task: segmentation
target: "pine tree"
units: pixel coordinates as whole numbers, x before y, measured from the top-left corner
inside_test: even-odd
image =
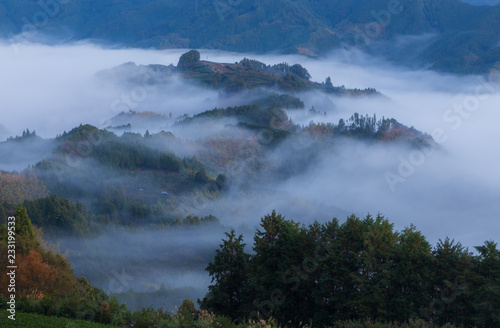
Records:
[[[325,86],[330,87],[328,88],[333,88],[333,86],[330,76],[328,76],[325,81]]]
[[[500,307],[500,250],[497,249],[497,244],[492,241],[486,241],[483,246],[475,247],[479,254],[474,260],[474,278],[469,288],[473,290],[473,309],[470,314],[473,319],[473,324],[479,327],[500,327],[500,314],[498,310]]]
[[[35,235],[31,221],[29,217],[28,216],[26,208],[25,208],[22,203],[16,210],[15,215],[16,221],[15,219],[16,225],[16,235],[19,236],[27,238],[30,242],[35,240]]]
[[[227,238],[220,246],[215,255],[213,262],[210,262],[206,269],[212,278],[213,285],[209,286],[209,291],[200,303],[202,308],[226,316],[235,318],[243,314],[242,306],[248,302],[248,285],[249,281],[248,276],[250,256],[244,251],[243,234],[236,237],[234,229],[229,233],[225,233]]]
[[[301,269],[304,261],[305,241],[305,234],[298,224],[290,220],[286,220],[282,215],[273,211],[271,215],[266,215],[261,221],[262,230],[258,230],[254,238],[254,250],[255,254],[251,260],[255,271],[252,279],[255,283],[255,306],[261,315],[275,318],[279,321],[284,322],[291,320],[293,324],[297,325],[307,317],[307,312],[304,307],[304,301],[311,299],[307,282],[301,283],[302,279],[307,280],[305,272]]]

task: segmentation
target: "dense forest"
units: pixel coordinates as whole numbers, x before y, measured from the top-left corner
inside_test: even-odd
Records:
[[[246,253],[242,235],[236,236],[234,231],[228,232],[214,259],[207,267],[213,282],[207,295],[201,302],[201,307],[231,317],[235,320],[246,318],[274,318],[282,325],[299,326],[304,323],[310,323],[314,326],[325,327],[336,321],[369,319],[387,322],[397,321],[404,322],[411,318],[420,318],[441,324],[450,323],[472,327],[497,327],[500,323],[496,310],[500,307],[500,253],[495,242],[489,240],[482,246],[476,247],[477,255],[473,255],[458,242],[446,238],[433,248],[413,225],[400,232],[394,230],[392,224],[382,216],[361,218],[351,216],[342,224],[336,219],[323,224],[315,223],[309,226],[303,226],[274,212],[261,220],[261,227],[254,236],[252,253]]]
[[[126,0],[114,1],[113,6],[97,1],[73,2],[46,5],[24,0],[0,5],[0,36],[11,38],[11,42],[37,41],[37,33],[53,35],[54,40],[73,40],[98,39],[131,47],[154,48],[204,48],[243,52],[285,52],[317,57],[324,55],[335,48],[343,52],[357,49],[379,55],[409,66],[431,65],[436,70],[466,73],[487,72],[492,69],[498,69],[499,55],[499,6],[474,6],[459,0],[410,1],[404,0],[389,3],[382,0],[347,1],[343,0],[303,1],[279,0],[239,1],[226,0],[214,1],[202,0],[190,1]],[[401,38],[408,40],[410,44],[400,45]],[[93,16],[94,11],[103,13]]]
[[[185,299],[175,314],[149,308],[132,312],[102,291],[91,286],[84,277],[76,278],[66,260],[60,255],[42,247],[41,231],[33,226],[23,205],[6,213],[16,217],[16,234],[19,269],[17,273],[18,292],[17,307],[19,312],[78,319],[124,327],[260,327],[264,325],[270,327],[435,327],[430,322],[448,327],[460,326],[471,327],[497,327],[500,323],[496,310],[500,305],[500,253],[495,242],[489,240],[482,246],[476,247],[476,255],[453,240],[445,239],[432,247],[414,226],[395,232],[392,224],[380,214],[375,218],[369,215],[364,220],[351,215],[342,225],[337,218],[325,223],[303,226],[274,212],[261,219],[261,227],[255,234],[251,253],[246,252],[242,235],[236,236],[234,229],[227,233],[215,256],[206,269],[212,277],[212,283],[198,310],[192,301]],[[1,263],[6,266],[8,231],[4,223],[1,227]],[[7,275],[1,275],[2,306],[6,306]],[[185,219],[183,224],[207,224],[215,219]],[[20,322],[34,320],[35,316],[20,316]]]

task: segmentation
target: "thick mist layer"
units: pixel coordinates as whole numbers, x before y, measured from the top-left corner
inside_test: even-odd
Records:
[[[335,123],[354,114],[391,118],[433,136],[437,146],[422,148],[389,142],[369,143],[352,139],[341,140],[309,155],[314,146],[310,141],[291,139],[266,152],[265,159],[272,167],[297,168],[292,175],[273,176],[263,175],[258,179],[246,177],[247,167],[255,159],[247,158],[228,166],[228,174],[239,177],[219,200],[212,201],[202,198],[184,209],[185,215],[216,215],[224,225],[231,227],[247,227],[250,236],[262,216],[274,210],[293,220],[306,224],[338,217],[342,222],[351,212],[360,215],[382,213],[399,229],[413,224],[434,244],[441,238],[448,236],[470,248],[489,240],[497,240],[500,229],[500,175],[498,171],[500,130],[496,127],[499,120],[500,85],[482,77],[445,75],[427,71],[411,71],[356,52],[338,52],[320,60],[295,56],[240,54],[201,50],[202,60],[233,63],[245,57],[271,64],[284,62],[299,63],[309,71],[314,81],[324,81],[328,75],[334,84],[354,88],[376,88],[384,97],[336,97],[318,93],[298,94],[305,104],[305,109],[286,111],[294,123],[306,126],[311,122]],[[138,133],[168,131],[180,139],[166,146],[180,156],[197,156],[202,159],[206,149],[195,143],[235,125],[235,120],[212,121],[194,125],[175,124],[184,118],[217,107],[245,104],[245,98],[220,98],[218,91],[191,85],[179,79],[153,85],[145,81],[134,84],[125,83],[121,75],[103,79],[98,73],[126,63],[175,65],[183,50],[154,51],[105,49],[89,44],[55,47],[28,44],[10,45],[6,43],[0,47],[2,73],[0,77],[2,118],[1,139],[20,134],[27,128],[44,137],[54,137],[81,124],[91,124],[100,128],[117,127],[128,122],[127,116],[116,116],[121,113],[150,111],[160,115],[144,123],[132,122],[131,130]],[[121,288],[110,292],[128,292],[128,286],[138,291],[155,291],[163,285],[169,288],[185,288],[199,282],[195,287],[203,292],[210,279],[203,270],[221,239],[222,233],[207,234],[206,240],[199,240],[195,231],[184,234],[143,230],[111,232],[91,242],[93,246],[83,245],[83,240],[62,240],[61,249],[66,249],[77,274],[86,276],[106,291],[110,285]],[[2,158],[10,157],[8,161],[0,161],[1,170],[19,170],[51,153],[52,147],[30,156],[6,146],[0,149]],[[179,269],[183,264],[173,259],[184,256],[191,259],[188,273]],[[105,270],[107,278],[101,281],[96,275]],[[128,285],[116,284],[120,276]],[[178,251],[185,246],[189,253]],[[114,261],[106,270],[102,266]]]
[[[5,114],[2,119],[1,138],[20,134],[27,128],[34,130],[43,137],[53,137],[78,125],[87,123],[104,128],[105,120],[123,111],[134,110],[152,110],[176,116],[197,113],[202,107],[206,110],[214,106],[218,92],[189,87],[176,83],[160,90],[147,88],[147,84],[134,89],[126,89],[117,84],[111,84],[96,77],[96,73],[132,61],[138,64],[176,64],[183,50],[163,51],[128,50],[106,50],[93,45],[84,43],[71,46],[51,46],[28,44],[12,44],[6,43],[0,45],[0,54],[3,59],[0,67],[4,73],[0,76],[0,85],[3,91],[0,106]]]
[[[499,219],[500,207],[496,201],[500,195],[500,175],[496,167],[499,159],[494,142],[500,137],[500,131],[494,127],[500,116],[497,107],[500,102],[500,84],[491,81],[479,76],[466,76],[444,75],[429,71],[410,71],[389,65],[380,60],[357,53],[346,63],[345,53],[338,52],[323,60],[302,59],[292,56],[279,59],[293,63],[299,62],[310,71],[313,80],[321,81],[325,76],[331,76],[334,85],[359,88],[374,87],[387,97],[377,98],[344,98],[328,97],[330,101],[324,99],[325,95],[300,95],[307,105],[304,112],[287,112],[295,123],[307,125],[311,120],[315,122],[337,122],[341,118],[348,118],[354,113],[391,117],[407,125],[412,126],[433,136],[440,147],[415,151],[395,145],[369,145],[359,142],[349,141],[339,146],[336,151],[322,153],[317,165],[313,165],[305,174],[296,176],[284,183],[270,183],[275,189],[274,195],[284,194],[323,204],[361,215],[380,212],[396,223],[396,228],[400,229],[413,223],[434,243],[439,239],[449,236],[469,247],[482,244],[484,240],[495,240],[500,227]],[[259,61],[274,63],[279,56],[253,56]],[[306,111],[313,105],[327,114],[312,116]],[[280,210],[290,218],[301,221],[288,206]]]
[[[127,301],[126,293],[159,293],[158,297],[149,295],[147,304],[142,302],[129,302],[132,308],[136,305],[162,307],[167,310],[174,311],[176,306],[185,298],[190,297],[194,299],[201,298],[207,293],[206,288],[210,282],[210,278],[204,270],[207,263],[215,256],[215,251],[224,235],[221,229],[212,227],[184,228],[171,229],[163,228],[126,230],[109,228],[104,235],[89,239],[60,238],[53,241],[69,260],[76,275],[83,276],[93,285],[109,293],[118,295],[120,300]]]
[[[412,222],[434,241],[446,233],[469,246],[480,244],[485,239],[493,239],[497,224],[498,208],[490,200],[499,194],[500,176],[496,169],[498,158],[493,141],[499,137],[500,132],[495,126],[499,114],[497,110],[499,86],[476,76],[461,77],[426,71],[411,71],[389,65],[380,60],[355,52],[349,53],[339,52],[320,60],[295,56],[239,54],[214,51],[201,51],[202,59],[220,62],[235,62],[246,56],[271,64],[283,62],[299,63],[309,70],[313,80],[321,81],[330,76],[334,85],[359,88],[374,87],[387,98],[338,98],[321,95],[299,95],[306,102],[306,110],[315,105],[323,115],[313,116],[296,112],[289,114],[295,123],[307,125],[311,121],[336,122],[355,113],[392,117],[403,123],[433,135],[443,149],[416,161],[416,167],[406,176],[398,175],[398,169],[405,161],[397,147],[367,147],[353,143],[341,156],[327,153],[318,168],[312,168],[307,175],[295,177],[282,187],[289,193],[350,212],[382,212],[402,227]],[[138,50],[109,50],[85,43],[69,46],[53,47],[29,44],[10,45],[6,43],[0,49],[3,58],[0,85],[4,91],[0,106],[4,112],[2,124],[8,132],[5,136],[20,134],[26,127],[36,131],[41,136],[52,137],[81,124],[89,123],[104,128],[110,118],[127,109],[138,111],[149,110],[175,118],[185,114],[192,115],[219,105],[217,92],[195,87],[183,87],[181,81],[152,88],[125,88],[96,78],[96,73],[131,61],[137,64],[176,64],[183,50],[154,51]],[[189,139],[195,132],[165,125],[160,127]],[[325,165],[332,162],[331,155],[337,161],[344,161],[353,165]],[[386,181],[387,172],[396,175],[395,180]],[[483,226],[474,227],[479,213]],[[203,127],[196,127],[196,131],[203,136]],[[438,221],[443,228],[438,230],[434,226]],[[300,221],[292,213],[284,213]],[[273,203],[259,208],[271,208]],[[332,196],[342,194],[342,199]],[[128,97],[129,103],[121,101]]]

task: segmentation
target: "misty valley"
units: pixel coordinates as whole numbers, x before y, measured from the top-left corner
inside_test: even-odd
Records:
[[[74,326],[106,324],[127,327],[383,327],[386,322],[400,322],[402,327],[494,327],[499,324],[497,311],[500,307],[500,252],[498,248],[500,179],[497,168],[498,106],[500,85],[493,79],[468,75],[461,76],[404,68],[361,54],[352,54],[355,62],[345,63],[338,52],[325,59],[285,55],[259,55],[205,51],[107,50],[94,45],[50,46],[27,44],[25,54],[42,58],[23,80],[21,74],[12,83],[27,93],[22,97],[9,95],[9,79],[0,77],[0,85],[5,85],[4,110],[18,102],[24,109],[0,121],[0,205],[2,265],[8,267],[9,218],[14,217],[18,269],[16,306],[19,320],[44,320],[39,315],[76,319]],[[52,49],[59,47],[67,60],[51,62]],[[68,69],[68,76],[50,76],[50,69]],[[95,58],[93,65],[79,64],[83,58]],[[9,309],[8,299],[2,294],[1,307]],[[10,283],[5,274],[0,280],[2,288]],[[47,326],[72,324],[54,321]]]

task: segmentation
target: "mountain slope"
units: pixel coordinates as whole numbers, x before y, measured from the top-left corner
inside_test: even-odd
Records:
[[[244,52],[263,52],[276,51],[316,56],[339,47],[358,47],[370,51],[380,51],[375,47],[365,48],[380,40],[394,40],[395,36],[432,34],[436,36],[425,49],[410,48],[403,56],[399,54],[390,59],[402,61],[409,64],[405,58],[414,58],[413,53],[419,53],[418,60],[423,63],[434,64],[434,69],[459,72],[485,72],[492,68],[499,68],[500,6],[476,6],[456,0],[405,0],[389,2],[384,0],[334,1],[291,0],[221,1],[197,0],[186,1],[170,0],[152,0],[74,1],[52,5],[42,5],[50,2],[34,3],[27,0],[0,4],[0,32],[4,37],[26,31],[32,31],[18,36],[17,40],[31,40],[41,34],[54,34],[67,39],[77,40],[89,38],[99,39],[128,46],[166,48],[212,48]]]

